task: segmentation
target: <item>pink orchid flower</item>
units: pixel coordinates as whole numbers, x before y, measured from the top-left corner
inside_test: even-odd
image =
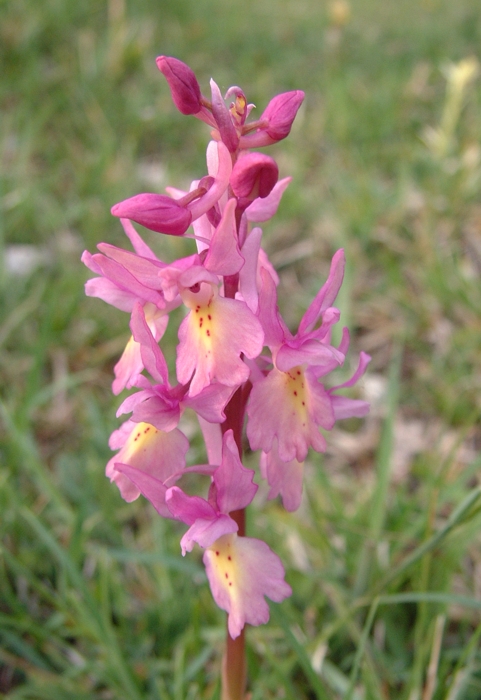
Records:
[[[280,602],[291,594],[291,588],[284,580],[284,569],[278,556],[261,540],[237,536],[237,523],[229,516],[229,512],[244,508],[251,502],[257,490],[257,486],[251,482],[254,472],[242,466],[231,429],[224,434],[221,465],[215,470],[208,500],[193,496],[186,496],[176,485],[167,491],[166,502],[172,514],[190,526],[181,541],[182,552],[191,551],[195,542],[206,550],[203,559],[212,593],[217,605],[228,613],[228,629],[232,638],[237,638],[246,623],[257,625],[267,622],[269,618],[269,609],[264,596],[276,602]]]
[[[330,343],[331,327],[339,318],[339,311],[332,306],[342,282],[344,267],[344,255],[341,249],[334,255],[328,279],[318,293],[301,320],[297,334],[293,336],[286,327],[277,309],[275,285],[269,275],[263,274],[264,283],[260,303],[259,317],[265,332],[265,341],[271,350],[274,367],[263,377],[254,382],[247,411],[248,415],[247,433],[252,450],[260,449],[269,454],[276,443],[278,458],[285,463],[294,460],[300,463],[305,460],[309,447],[319,452],[326,451],[326,441],[319,429],[331,430],[336,419],[334,404],[342,405],[345,415],[358,415],[368,404],[346,403],[336,398],[320,383],[319,379],[343,363],[350,339],[346,328],[339,348],[334,348]],[[362,353],[360,369],[355,374],[355,381],[362,375],[370,358]],[[351,386],[354,380],[350,381],[343,386]],[[348,414],[350,409],[357,412]]]

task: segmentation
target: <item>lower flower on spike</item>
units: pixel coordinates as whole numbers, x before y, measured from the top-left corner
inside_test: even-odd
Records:
[[[280,602],[292,594],[291,588],[284,580],[284,568],[278,556],[271,551],[267,544],[260,540],[246,537],[239,537],[236,533],[224,535],[205,551],[203,558],[213,597],[218,606],[228,613],[228,628],[230,636],[234,639],[239,636],[245,624],[260,625],[269,621],[269,608],[264,596],[276,602]]]

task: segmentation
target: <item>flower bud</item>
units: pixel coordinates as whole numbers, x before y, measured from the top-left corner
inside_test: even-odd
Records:
[[[157,67],[164,75],[169,85],[173,101],[176,106],[182,114],[187,115],[195,114],[201,110],[201,93],[199,85],[194,73],[186,64],[176,58],[161,56],[156,59]]]
[[[236,196],[243,199],[247,198],[252,201],[258,197],[264,198],[268,196],[277,182],[278,178],[278,166],[274,159],[264,154],[256,152],[252,152],[247,154],[239,159],[235,164],[231,174],[230,183],[233,191]]]
[[[299,90],[279,94],[271,100],[260,118],[260,121],[267,121],[268,124],[265,130],[270,137],[277,141],[283,139],[288,135],[299,108],[304,98],[304,92]]]
[[[172,235],[183,235],[191,224],[192,216],[190,211],[168,196],[150,193],[143,193],[125,200],[113,206],[110,212],[115,216],[129,219],[151,230],[161,233]]]

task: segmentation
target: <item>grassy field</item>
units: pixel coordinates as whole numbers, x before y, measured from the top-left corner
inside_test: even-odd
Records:
[[[280,273],[284,314],[293,327],[327,273],[331,253],[344,246],[349,266],[340,306],[355,349],[369,352],[373,359],[361,389],[373,405],[369,418],[341,423],[328,437],[329,453],[309,458],[304,502],[298,513],[288,515],[276,501],[250,513],[249,534],[263,538],[282,556],[294,596],[280,605],[271,605],[271,623],[247,632],[251,700],[477,700],[481,695],[481,493],[480,489],[481,403],[481,15],[478,0],[361,0],[343,1],[205,0],[108,0],[0,0],[0,315],[0,696],[14,700],[186,700],[219,698],[218,672],[224,637],[224,615],[213,604],[198,551],[182,559],[179,546],[180,527],[160,519],[143,499],[127,505],[103,475],[119,400],[111,395],[112,368],[128,337],[127,316],[83,295],[83,283],[89,276],[78,257],[101,241],[125,246],[121,224],[109,214],[112,204],[136,193],[184,185],[204,171],[205,125],[177,113],[154,60],[157,54],[175,55],[191,65],[205,91],[212,75],[223,89],[238,83],[260,110],[277,91],[305,89],[307,99],[289,139],[273,149],[283,175],[294,176],[276,218],[266,226],[265,245]],[[152,236],[147,239],[164,260],[192,251],[188,242]],[[172,354],[177,338],[172,325],[162,346]]]

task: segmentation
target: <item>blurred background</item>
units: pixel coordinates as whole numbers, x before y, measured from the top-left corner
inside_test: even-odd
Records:
[[[101,241],[128,247],[119,221],[110,215],[111,205],[141,191],[162,192],[166,185],[183,187],[204,173],[208,130],[200,121],[178,114],[154,59],[159,54],[174,55],[192,66],[206,95],[210,76],[224,89],[239,84],[260,114],[274,93],[302,88],[307,97],[288,139],[268,150],[279,162],[281,176],[294,176],[276,217],[265,226],[264,245],[280,274],[282,312],[293,329],[326,277],[334,250],[344,246],[349,264],[339,304],[352,336],[352,372],[359,349],[373,355],[369,371],[355,394],[373,402],[369,418],[342,422],[328,437],[328,454],[308,458],[304,501],[298,513],[287,515],[277,501],[265,503],[250,514],[249,534],[264,538],[284,561],[294,596],[272,610],[270,625],[248,630],[251,700],[275,698],[450,700],[481,698],[481,574],[479,477],[481,434],[481,80],[480,76],[481,14],[478,0],[283,0],[203,1],[173,0],[0,0],[0,531],[0,697],[58,700],[178,700],[219,697],[218,672],[224,637],[224,616],[213,604],[198,550],[182,560],[178,541],[183,528],[161,520],[143,499],[127,505],[103,475],[119,399],[111,395],[112,369],[129,336],[127,316],[97,300],[83,297],[87,273],[79,256]],[[146,232],[147,241],[165,261],[191,252],[193,244]],[[171,323],[162,346],[173,360],[177,330]],[[192,463],[202,452],[194,439]]]

